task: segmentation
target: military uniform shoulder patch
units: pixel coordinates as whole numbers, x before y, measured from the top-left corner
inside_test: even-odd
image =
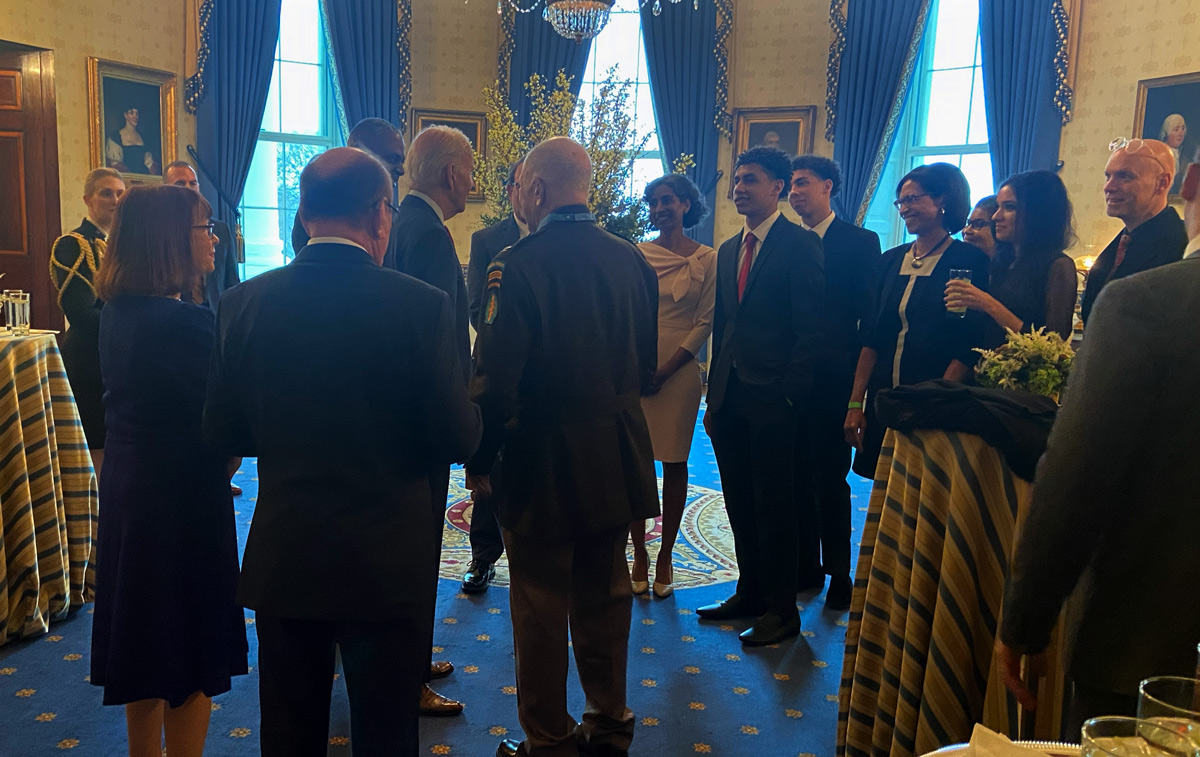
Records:
[[[503,256],[506,247],[488,267],[485,288],[484,322],[489,325],[493,323],[498,315],[501,285],[505,263]]]

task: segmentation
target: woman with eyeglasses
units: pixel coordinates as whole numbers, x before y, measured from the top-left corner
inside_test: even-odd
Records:
[[[981,319],[971,313],[964,317],[947,311],[943,295],[952,272],[969,272],[972,281],[987,291],[989,259],[982,251],[951,236],[963,228],[970,210],[968,181],[958,168],[945,162],[916,167],[897,185],[895,204],[913,241],[885,252],[881,262],[877,313],[871,323],[862,323],[863,342],[844,428],[847,442],[856,448],[854,471],[872,479],[885,429],[876,421],[869,395],[879,390],[941,378],[956,381],[967,379],[976,355],[972,350],[981,343]]]
[[[982,251],[990,258],[994,258],[997,246],[995,232],[995,224],[992,219],[998,208],[996,196],[990,195],[979,200],[975,205],[962,231],[962,240],[976,247]]]
[[[237,602],[238,551],[226,459],[202,440],[201,419],[210,357],[215,334],[212,310],[183,300],[198,279],[214,270],[214,243],[209,205],[198,192],[170,185],[131,187],[118,205],[105,263],[96,282],[104,302],[99,342],[107,427],[105,474],[101,480],[97,570],[90,682],[104,688],[104,705],[124,705],[130,757],[160,757],[164,743],[171,757],[201,757],[214,696],[231,690],[231,677],[248,672],[244,614]]]
[[[1044,327],[1070,340],[1078,285],[1074,261],[1063,252],[1075,242],[1072,206],[1062,180],[1051,171],[1034,171],[1011,176],[999,189],[997,197],[999,207],[994,216],[997,241],[1010,243],[1001,246],[993,259],[988,293],[968,281],[952,280],[947,283],[945,299],[947,309],[967,308],[981,312],[989,317],[983,346],[991,348],[1004,342],[1007,331],[1028,332]]]

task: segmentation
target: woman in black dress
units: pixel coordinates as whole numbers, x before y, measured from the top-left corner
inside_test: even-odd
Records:
[[[238,561],[233,507],[225,458],[204,443],[200,429],[209,359],[215,337],[212,311],[180,300],[198,278],[213,270],[215,242],[208,203],[195,191],[172,186],[132,187],[119,204],[106,262],[98,278],[99,295],[107,302],[100,327],[100,355],[107,423],[106,470],[100,489],[99,549],[90,682],[103,687],[105,705],[125,705],[130,756],[161,756],[164,730],[167,750],[172,757],[201,757],[213,696],[230,690],[232,676],[248,672],[244,616],[235,599]]]
[[[1077,279],[1074,261],[1063,251],[1074,243],[1073,212],[1066,188],[1057,174],[1049,171],[1034,171],[1015,175],[1004,182],[997,194],[999,206],[994,216],[996,237],[1001,243],[991,265],[989,293],[965,281],[949,281],[945,298],[947,308],[964,307],[984,313],[988,318],[983,346],[994,348],[1005,341],[1007,331],[1030,332],[1043,327],[1070,340],[1077,294]]]
[[[85,180],[83,199],[88,213],[80,225],[54,242],[50,258],[50,272],[59,305],[67,320],[68,328],[61,338],[61,350],[65,369],[78,410],[96,475],[101,473],[105,435],[102,379],[99,364],[98,342],[103,301],[96,295],[95,277],[105,256],[107,236],[112,226],[117,204],[126,189],[120,173],[110,168],[99,168],[90,172]]]
[[[981,343],[981,318],[972,313],[963,317],[945,310],[944,294],[951,270],[969,270],[973,281],[986,292],[989,258],[974,246],[953,239],[951,235],[964,227],[970,209],[968,181],[958,168],[945,162],[916,167],[897,186],[895,203],[909,233],[917,240],[886,251],[881,259],[877,314],[871,323],[862,323],[863,343],[844,427],[847,441],[857,449],[853,469],[862,476],[872,478],[885,430],[876,421],[868,392],[941,378],[957,381],[966,379],[977,355],[971,350]]]

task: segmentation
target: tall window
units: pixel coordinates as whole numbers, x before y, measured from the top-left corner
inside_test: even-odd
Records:
[[[579,99],[581,107],[589,107],[611,67],[617,66],[619,78],[631,80],[631,105],[638,135],[650,135],[645,152],[635,160],[633,173],[628,190],[632,196],[639,197],[648,182],[662,175],[666,168],[658,137],[649,81],[649,75],[644,46],[638,0],[617,0],[611,12],[609,22],[592,43],[582,79]]]
[[[983,89],[978,0],[935,0],[923,41],[919,62],[887,165],[881,176],[867,213],[865,225],[880,234],[885,247],[901,244],[907,237],[904,227],[891,203],[895,198],[895,186],[907,172],[918,165],[945,162],[958,166],[971,184],[971,202],[993,193],[992,167],[989,147]]]
[[[282,0],[281,23],[272,76],[261,128],[241,202],[246,261],[242,267],[242,280],[288,263],[295,254],[291,242],[291,232],[299,201],[299,173],[312,157],[341,142],[330,78],[319,0]]]

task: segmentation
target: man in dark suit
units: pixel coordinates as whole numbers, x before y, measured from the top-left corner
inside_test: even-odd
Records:
[[[222,297],[204,420],[205,435],[213,445],[231,454],[259,457],[260,495],[244,554],[238,601],[257,612],[262,722],[260,736],[263,755],[324,755],[328,745],[328,719],[336,645],[340,650],[349,694],[355,755],[417,755],[419,692],[429,669],[438,544],[426,536],[442,522],[445,504],[431,499],[428,471],[474,453],[481,431],[479,411],[468,401],[454,347],[454,322],[444,293],[381,266],[390,230],[389,180],[379,163],[359,150],[337,147],[315,158],[300,174],[300,212],[314,237],[291,265],[259,275]]]
[[[824,255],[825,305],[822,331],[823,351],[817,367],[812,411],[800,429],[796,444],[795,491],[800,530],[799,591],[820,590],[827,574],[831,579],[824,606],[835,611],[849,609],[851,598],[851,491],[846,479],[851,467],[851,449],[844,439],[843,425],[862,342],[858,326],[874,316],[874,294],[882,248],[877,234],[836,217],[831,207],[831,198],[839,192],[842,181],[840,167],[832,159],[806,154],[793,160],[789,204],[801,219],[801,226],[821,237]]]
[[[1168,145],[1157,140],[1134,140],[1132,144],[1121,139],[1114,141],[1114,148],[1106,166],[1104,190],[1107,215],[1123,220],[1125,228],[1099,255],[1090,271],[1081,305],[1081,316],[1086,325],[1100,291],[1111,281],[1180,260],[1188,240],[1184,225],[1175,210],[1168,206],[1168,192],[1174,179],[1175,160]]]
[[[799,633],[800,620],[796,605],[799,527],[793,492],[797,424],[811,411],[814,375],[819,355],[825,287],[820,237],[783,218],[777,203],[792,175],[790,158],[778,148],[756,147],[740,155],[733,178],[735,206],[746,222],[743,230],[720,246],[713,337],[714,350],[704,420],[716,455],[740,573],[736,593],[727,600],[698,609],[697,614],[704,619],[756,618],[753,625],[739,636],[747,646],[772,644]]]
[[[480,327],[480,314],[488,268],[498,253],[514,244],[529,233],[515,201],[519,185],[522,162],[515,163],[510,169],[505,186],[513,212],[500,223],[477,231],[472,235],[467,277],[470,322],[477,332]],[[495,574],[495,563],[503,553],[503,543],[496,511],[496,501],[500,494],[499,461],[492,469],[493,495],[476,494],[473,498],[473,505],[469,536],[472,552],[472,559],[464,576],[461,587],[463,592],[470,594],[485,592]]]
[[[471,390],[484,415],[484,441],[467,468],[471,491],[488,493],[490,470],[503,444],[505,491],[499,510],[509,562],[519,719],[527,740],[502,742],[496,755],[627,754],[635,724],[626,702],[626,672],[632,593],[625,551],[630,521],[656,516],[658,503],[651,442],[639,399],[656,370],[657,278],[634,245],[601,229],[586,206],[592,168],[585,150],[575,141],[560,136],[541,143],[526,156],[519,193],[520,207],[534,232],[498,256],[489,270]],[[578,727],[567,709],[568,629],[588,706]]]
[[[1072,592],[1071,626],[1065,629],[1070,661],[1067,673],[1073,688],[1063,736],[1077,735],[1084,719],[1102,715],[1136,715],[1139,681],[1154,675],[1195,676],[1200,613],[1194,590],[1200,583],[1200,511],[1192,498],[1200,485],[1200,467],[1195,464],[1195,441],[1200,435],[1200,413],[1195,412],[1195,378],[1200,371],[1200,241],[1200,162],[1188,166],[1183,184],[1191,252],[1187,259],[1112,283],[1100,294],[1070,381],[1070,388],[1053,428],[1034,483],[1032,504],[1016,550],[1004,600],[997,647],[1005,683],[1030,710],[1037,702],[1020,675],[1021,655],[1036,655],[1046,648],[1052,627]]]
[[[223,292],[239,284],[237,245],[234,236],[226,224],[213,218],[214,234],[219,238],[215,249],[215,268],[205,279],[203,289],[197,292],[195,300],[215,311],[219,300]],[[164,170],[164,183],[187,188],[200,193],[200,187],[196,172],[188,162],[179,160],[169,163]]]

